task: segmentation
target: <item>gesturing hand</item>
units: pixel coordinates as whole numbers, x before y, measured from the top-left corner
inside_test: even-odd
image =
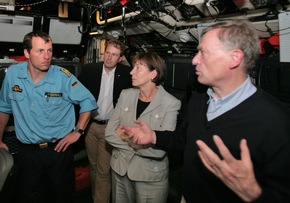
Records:
[[[242,199],[247,202],[251,201],[259,197],[262,192],[261,188],[257,182],[255,176],[253,168],[253,164],[251,160],[250,153],[246,140],[242,139],[240,144],[241,154],[241,161],[234,158],[219,136],[215,135],[214,134],[213,139],[223,159],[220,159],[218,155],[211,150],[204,142],[200,140],[196,141],[200,151],[198,152],[201,159],[206,168],[214,174],[226,185]]]
[[[142,121],[137,120],[133,122],[139,125],[137,126],[120,126],[120,127],[129,137],[133,143],[138,144],[144,145],[145,144],[155,144],[156,140],[156,136],[154,131],[151,130],[147,123]]]

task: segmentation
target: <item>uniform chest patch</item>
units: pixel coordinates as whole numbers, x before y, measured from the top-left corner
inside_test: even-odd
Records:
[[[75,81],[72,85],[72,87],[76,87],[78,84],[77,80],[76,83]]]
[[[17,92],[22,92],[23,91],[18,85],[14,85],[12,88],[12,91]]]

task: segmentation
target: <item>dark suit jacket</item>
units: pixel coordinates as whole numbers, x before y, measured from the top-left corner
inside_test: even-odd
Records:
[[[103,62],[99,62],[101,63],[92,63],[84,65],[80,74],[78,78],[83,85],[92,93],[96,100],[97,102],[99,95],[101,83],[101,79],[103,68]],[[116,104],[120,94],[122,90],[128,88],[132,87],[132,82],[130,73],[131,69],[130,67],[122,64],[118,64],[115,71],[114,81],[113,92],[113,106],[115,107]]]

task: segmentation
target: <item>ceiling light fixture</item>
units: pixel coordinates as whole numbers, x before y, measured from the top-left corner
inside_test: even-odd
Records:
[[[182,42],[184,42],[184,43],[189,41],[190,39],[190,38],[189,34],[185,33],[186,32],[181,32],[178,37],[180,38],[178,39]]]
[[[116,31],[112,31],[111,34],[115,39],[118,39],[121,34],[119,33],[121,32]]]

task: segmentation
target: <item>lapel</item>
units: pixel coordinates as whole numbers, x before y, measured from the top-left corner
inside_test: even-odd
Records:
[[[158,91],[156,95],[153,99],[152,101],[146,109],[141,113],[140,117],[145,115],[153,111],[157,108],[160,107],[161,103],[162,105],[162,98],[163,92],[164,90],[162,86],[158,86],[157,89],[158,87]]]
[[[118,64],[117,64],[114,75],[114,83],[113,92],[115,89],[119,89],[122,88],[121,79],[122,74],[121,69]]]

